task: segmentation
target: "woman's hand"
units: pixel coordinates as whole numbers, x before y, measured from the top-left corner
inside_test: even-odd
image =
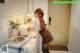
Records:
[[[28,28],[29,33],[31,31],[35,31],[35,28],[31,26]]]

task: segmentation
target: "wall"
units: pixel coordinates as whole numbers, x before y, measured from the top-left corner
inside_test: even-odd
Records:
[[[8,21],[7,21],[9,17],[11,17],[11,16],[26,16],[27,15],[27,0],[5,0],[5,3],[4,4],[0,4],[0,44],[1,44],[5,42],[8,40],[7,38],[8,38]],[[34,0],[34,11],[36,8],[42,8],[45,14],[45,16],[44,16],[46,21],[47,20],[46,18],[47,18],[48,2],[47,0]],[[29,7],[31,9],[31,6]],[[31,2],[31,0],[29,0]],[[45,3],[44,2],[45,2]],[[31,4],[30,4],[31,5]]]
[[[5,10],[5,5],[0,3],[0,44],[1,44],[7,41],[8,40],[7,37],[8,36],[7,29],[7,22],[5,18],[5,12],[4,14]],[[5,37],[5,38],[4,39],[4,37]]]
[[[53,4],[49,4],[48,10],[49,8],[49,13],[48,13],[51,18],[52,16],[52,23],[51,21],[52,24],[48,27],[51,32],[53,36],[54,40],[52,43],[55,44],[67,45],[68,43],[68,33],[69,27],[70,13],[70,5],[62,4],[64,5],[60,5],[56,4],[58,5]]]
[[[73,4],[71,10],[71,16],[70,23],[70,27],[69,40],[69,48],[72,52],[73,53],[80,53],[80,4]]]

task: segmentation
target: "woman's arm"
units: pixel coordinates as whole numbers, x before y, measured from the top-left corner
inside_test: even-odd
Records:
[[[46,29],[46,25],[43,19],[40,19],[40,28],[42,29]]]
[[[27,29],[30,31],[35,31],[35,28],[32,26],[31,26]]]

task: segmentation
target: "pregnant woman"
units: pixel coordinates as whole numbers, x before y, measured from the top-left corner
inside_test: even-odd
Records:
[[[39,32],[42,38],[42,49],[43,53],[50,53],[48,49],[48,45],[50,41],[51,42],[53,39],[50,32],[46,29],[46,25],[43,19],[44,15],[44,13],[42,9],[40,8],[39,8],[35,10],[34,13],[35,19],[34,23],[35,27],[38,32],[38,34]]]

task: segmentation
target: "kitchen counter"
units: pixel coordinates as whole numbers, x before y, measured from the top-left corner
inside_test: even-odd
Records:
[[[8,53],[41,53],[42,49],[41,46],[42,48],[42,39],[40,35],[35,32],[31,32],[30,35],[30,37],[28,37],[24,40],[20,42],[14,42],[10,41],[3,45],[8,45]]]

